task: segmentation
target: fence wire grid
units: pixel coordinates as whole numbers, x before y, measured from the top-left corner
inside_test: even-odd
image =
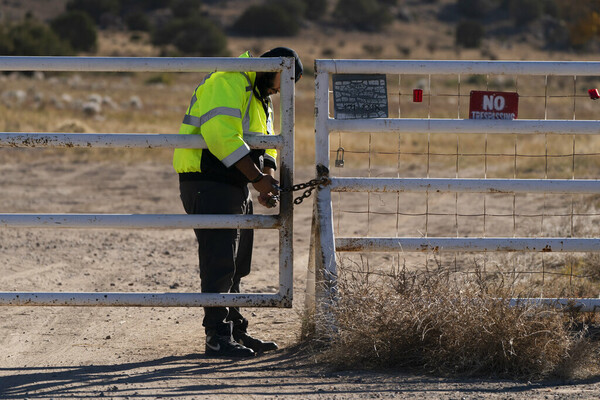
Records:
[[[343,132],[330,134],[330,169],[334,177],[345,177],[559,179],[597,179],[600,165],[600,138],[594,135],[528,134],[466,134],[358,133]],[[595,237],[600,220],[600,196],[596,194],[576,194],[438,193],[434,192],[412,193],[332,192],[336,235],[348,237],[559,237]],[[589,98],[588,89],[600,87],[600,78],[594,76],[418,75],[387,75],[389,118],[428,118],[469,119],[469,94],[473,90],[517,92],[519,96],[519,119],[568,120],[599,120],[600,103]],[[432,269],[469,274],[500,274],[515,281],[526,277],[542,284],[541,290],[530,295],[550,295],[547,286],[558,279],[569,281],[558,295],[598,296],[600,292],[597,282],[600,275],[600,259],[597,255],[579,253],[563,254],[525,253],[413,254],[338,253],[341,265],[354,270],[404,267]],[[413,89],[423,89],[423,102],[413,102]],[[330,90],[330,107],[334,104]]]

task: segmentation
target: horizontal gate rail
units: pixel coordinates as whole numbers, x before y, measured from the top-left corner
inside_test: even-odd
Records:
[[[495,193],[499,194],[528,193],[543,193],[564,194],[568,193],[581,194],[593,194],[600,193],[600,180],[534,179],[502,179],[448,178],[349,178],[331,177],[329,188],[335,192],[422,192],[455,193],[459,192],[466,193]]]
[[[66,71],[93,72],[205,72],[228,71],[280,71],[285,68],[285,63],[276,58],[238,58],[216,57],[205,58],[195,57],[56,57],[4,56],[0,58],[0,71]]]
[[[600,62],[572,62],[536,61],[480,61],[442,60],[315,60],[315,72],[320,73],[343,74],[369,73],[380,74],[417,74],[422,75],[431,74],[448,75],[465,74],[483,74],[542,75],[583,75],[596,76],[600,74]]]
[[[281,226],[279,217],[272,215],[221,215],[217,214],[205,215],[170,214],[0,214],[0,227],[21,228],[93,228],[136,229],[254,229],[275,229]]]
[[[144,292],[130,293],[108,292],[75,292],[71,293],[43,292],[20,293],[12,292],[0,292],[0,306],[111,306],[134,307],[188,307],[211,306],[254,306],[273,307],[280,306],[281,301],[288,302],[278,294],[231,294],[209,293],[162,293]]]
[[[95,134],[85,133],[24,133],[0,132],[0,147],[47,147],[70,148],[74,147],[97,148],[197,148],[207,149],[206,143],[201,135],[173,134],[133,134],[99,133]],[[280,135],[257,135],[244,138],[251,147],[262,149],[273,148],[282,149],[284,140]]]
[[[336,250],[343,252],[461,252],[596,252],[600,251],[600,239],[592,238],[505,238],[500,237],[492,238],[462,238],[452,237],[402,238],[393,237],[363,238],[340,238],[335,239]]]
[[[595,135],[600,134],[600,121],[588,120],[509,120],[475,119],[402,119],[378,118],[380,119],[350,119],[344,120],[328,119],[327,124],[329,132],[346,132],[369,133],[375,132],[426,133],[459,134],[545,134],[568,135],[578,134]]]

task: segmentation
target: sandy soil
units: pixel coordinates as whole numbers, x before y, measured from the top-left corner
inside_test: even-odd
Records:
[[[282,350],[248,360],[235,361],[209,358],[203,355],[202,308],[162,308],[0,307],[0,399],[26,398],[33,399],[94,398],[129,399],[153,398],[174,399],[276,399],[364,399],[368,398],[503,399],[546,399],[597,398],[600,394],[600,381],[535,383],[491,380],[460,380],[425,376],[401,372],[334,371],[316,362],[314,356],[297,344],[303,305],[310,225],[311,200],[295,209],[295,296],[293,309],[251,309],[251,331],[279,342]],[[0,233],[0,286],[2,291],[159,291],[190,292],[199,291],[194,232],[186,230],[125,230],[27,229],[1,228]],[[88,213],[183,213],[178,194],[176,175],[167,163],[141,163],[125,166],[118,162],[82,163],[67,161],[59,156],[42,156],[34,151],[28,164],[4,163],[0,165],[0,202],[3,212]],[[273,231],[257,231],[254,270],[243,288],[249,292],[271,291],[275,288],[277,237]],[[297,171],[297,182],[311,177],[312,170]]]

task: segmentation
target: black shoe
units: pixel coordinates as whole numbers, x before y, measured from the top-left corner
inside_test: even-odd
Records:
[[[278,345],[272,341],[265,341],[251,337],[251,336],[244,332],[236,332],[234,329],[234,338],[236,342],[240,343],[244,346],[253,350],[254,352],[259,353],[276,350],[278,349]]]
[[[207,332],[205,348],[205,354],[210,356],[231,357],[252,357],[256,354],[252,349],[234,341],[231,332],[232,329],[231,324],[227,324],[219,329]]]

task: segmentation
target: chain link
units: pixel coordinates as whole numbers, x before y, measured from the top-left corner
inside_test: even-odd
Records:
[[[322,177],[318,179],[313,179],[307,182],[294,185],[290,191],[296,191],[305,190],[302,194],[294,199],[294,204],[298,205],[302,203],[304,199],[305,199],[311,196],[313,190],[320,185],[327,185],[331,181],[326,177]]]
[[[307,182],[294,185],[290,188],[280,188],[279,192],[293,192],[303,190],[305,191],[302,194],[294,199],[294,204],[298,205],[302,203],[304,199],[305,199],[311,196],[313,190],[320,185],[327,185],[331,182],[327,175],[329,171],[325,167],[319,166],[321,168],[317,168],[319,175],[323,175],[319,178],[313,179]]]

